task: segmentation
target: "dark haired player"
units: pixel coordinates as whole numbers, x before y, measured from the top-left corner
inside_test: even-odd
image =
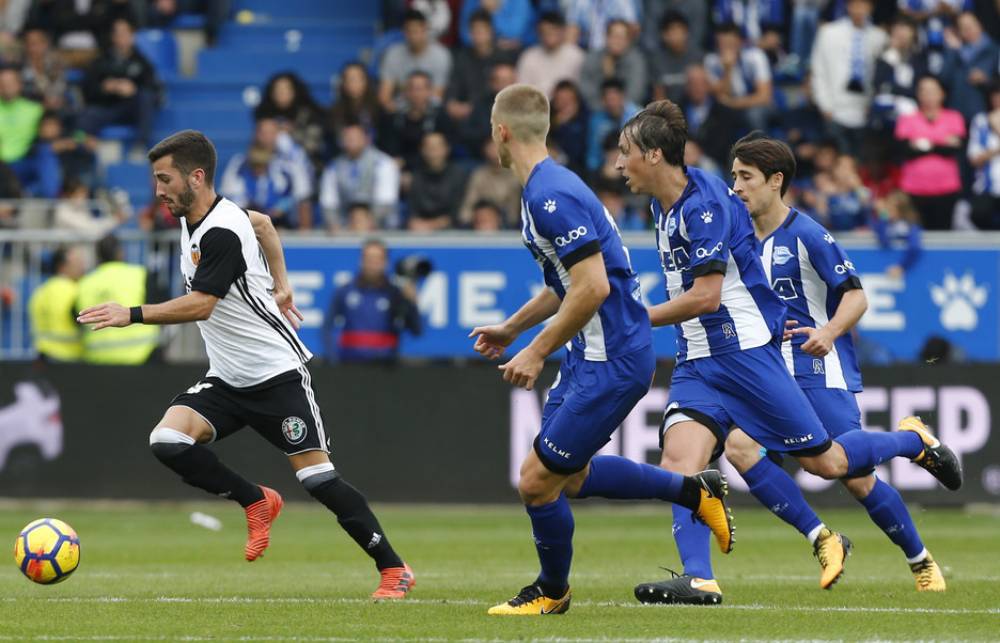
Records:
[[[329,459],[329,443],[306,364],[312,356],[294,332],[301,317],[293,304],[279,239],[267,215],[245,211],[215,192],[213,182],[217,158],[213,144],[202,133],[186,129],[163,140],[149,151],[157,197],[181,222],[181,266],[188,294],[163,303],[126,308],[116,303],[105,303],[80,312],[78,322],[92,324],[95,330],[138,323],[157,324],[197,322],[205,342],[210,368],[204,379],[176,397],[149,437],[153,455],[190,485],[237,502],[246,510],[248,534],[244,555],[249,562],[258,559],[269,544],[269,531],[284,502],[276,491],[252,483],[224,465],[206,444],[226,437],[248,425],[286,455],[304,489],[336,515],[340,525],[374,561],[382,577],[373,599],[403,599],[414,585],[413,573],[394,551],[363,496],[340,476]]]

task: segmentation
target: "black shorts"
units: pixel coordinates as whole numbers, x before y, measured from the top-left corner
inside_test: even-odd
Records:
[[[330,444],[311,384],[311,376],[304,365],[298,369],[286,372],[251,387],[243,388],[232,387],[216,377],[207,377],[173,399],[171,405],[191,408],[208,422],[214,433],[213,441],[222,439],[248,426],[288,456],[314,450],[329,452]]]

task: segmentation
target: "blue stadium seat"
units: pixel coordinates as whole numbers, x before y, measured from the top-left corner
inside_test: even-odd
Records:
[[[252,117],[249,109],[242,107],[236,109],[225,107],[221,109],[214,109],[207,105],[202,105],[197,110],[164,109],[157,116],[154,122],[154,129],[176,131],[184,129],[196,129],[204,132],[211,137],[213,133],[219,133],[223,132],[249,136],[253,128]]]
[[[207,20],[203,14],[185,13],[177,16],[171,25],[171,28],[183,30],[199,30],[204,28]]]
[[[372,46],[369,68],[369,73],[373,78],[377,77],[380,64],[382,58],[389,47],[404,40],[403,32],[397,29],[387,31],[380,35],[374,42]]]
[[[126,125],[111,125],[101,129],[98,133],[98,139],[111,140],[126,142],[132,142],[136,137],[136,128]]]
[[[130,201],[134,207],[144,207],[152,198],[152,185],[149,165],[145,163],[116,163],[107,166],[105,179],[108,187],[122,189],[129,195]]]
[[[137,48],[152,64],[161,78],[166,79],[176,76],[178,69],[178,47],[175,37],[170,31],[158,29],[147,29],[136,32],[135,43]]]
[[[229,49],[206,49],[198,53],[198,75],[204,78],[215,78],[231,82],[246,82],[252,84],[259,84],[266,81],[268,77],[280,71],[293,70],[309,84],[321,84],[329,81],[332,76],[338,72],[342,65],[355,57],[355,51],[349,49],[317,52],[304,52],[270,51],[257,49],[243,53]]]
[[[272,18],[307,18],[327,20],[345,19],[349,18],[356,19],[362,18],[371,23],[378,19],[379,3],[375,2],[335,2],[328,0],[237,0],[234,4],[234,11],[246,10]]]

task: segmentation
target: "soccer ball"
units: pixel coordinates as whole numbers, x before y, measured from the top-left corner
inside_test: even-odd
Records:
[[[76,533],[66,522],[53,518],[42,518],[29,523],[20,533],[15,541],[14,554],[15,561],[21,572],[29,579],[40,584],[54,584],[64,580],[77,569],[80,561],[80,543]]]

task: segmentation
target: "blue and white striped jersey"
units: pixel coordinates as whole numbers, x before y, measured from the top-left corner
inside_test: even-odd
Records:
[[[1000,146],[1000,135],[990,126],[987,113],[980,113],[975,116],[970,123],[967,153],[969,160],[984,152],[997,150]],[[976,194],[1000,197],[1000,156],[994,156],[983,165],[975,171],[975,180],[973,188]]]
[[[823,327],[835,313],[846,290],[862,287],[853,264],[831,234],[821,225],[793,208],[783,224],[764,241],[761,248],[763,265],[774,290],[789,308],[788,318],[798,321],[801,326]],[[808,338],[804,336],[797,336],[781,345],[786,364],[802,388],[829,388],[860,392],[863,387],[852,338],[849,333],[837,338],[832,351],[820,359],[801,351],[801,346]]]
[[[668,300],[675,298],[691,288],[696,278],[716,271],[724,275],[719,311],[677,324],[678,362],[759,347],[781,336],[787,309],[770,287],[762,267],[749,213],[742,202],[721,179],[690,166],[685,171],[689,182],[680,197],[667,212],[655,198],[652,202],[652,212],[656,222],[657,247],[665,274]]]
[[[595,315],[572,340],[572,350],[579,351],[588,361],[607,361],[644,348],[651,344],[651,334],[648,316],[642,300],[638,277],[631,265],[629,256],[612,217],[593,193],[575,173],[546,158],[532,170],[522,194],[522,238],[541,268],[546,285],[562,299],[571,285],[569,270],[574,264],[598,252],[602,253],[610,287],[610,293]]]

